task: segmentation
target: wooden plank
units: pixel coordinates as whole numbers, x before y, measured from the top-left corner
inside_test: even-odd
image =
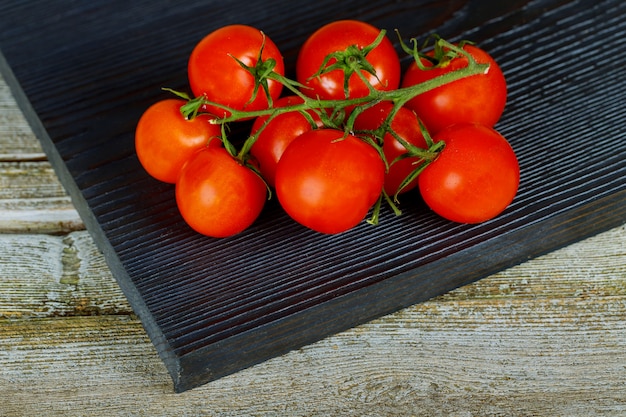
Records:
[[[131,312],[131,308],[121,292],[105,262],[104,257],[86,231],[78,231],[64,236],[0,234],[0,266],[3,272],[3,278],[0,282],[0,317],[11,318],[67,316],[99,314],[126,314]],[[500,305],[509,301],[519,303],[522,309],[524,302],[529,301],[528,309],[533,309],[532,301],[539,299],[587,299],[591,297],[626,297],[626,227],[620,227],[594,237],[580,244],[572,245],[541,257],[539,262],[529,262],[494,275],[486,279],[444,295],[436,299],[449,309],[466,308],[477,303]]]
[[[10,235],[1,227],[0,244],[0,389],[3,399],[0,406],[1,416],[47,415],[74,416],[127,415],[167,416],[178,415],[281,415],[304,416],[348,415],[379,416],[415,415],[419,416],[508,415],[621,416],[626,413],[626,328],[626,228],[620,227],[468,285],[428,302],[402,310],[183,394],[173,394],[167,372],[138,320],[134,316],[89,235],[84,231],[58,236],[31,234]],[[52,197],[57,190],[49,164],[17,164],[13,162],[39,162],[29,144],[21,144],[3,161],[8,172],[25,166],[34,178],[24,179],[0,200],[7,208],[12,195],[32,209],[31,213],[46,213],[46,200],[68,201],[64,196]],[[15,218],[31,225],[33,233],[46,233],[51,230],[32,221],[24,211],[15,210]],[[4,135],[0,132],[0,155],[4,149]],[[33,203],[43,195],[40,205]]]
[[[33,231],[41,233],[66,233],[76,230],[83,230],[84,226],[66,191],[61,184],[51,165],[47,160],[39,142],[18,106],[4,78],[0,74],[0,233],[27,233]]]
[[[11,92],[2,74],[0,72],[0,162],[6,161],[37,160],[44,160],[45,156],[40,143],[35,136],[25,118],[22,112],[18,107],[14,97]]]
[[[0,232],[7,233],[27,233],[31,231],[36,231],[40,233],[67,233],[71,231],[84,229],[84,225],[70,198],[61,184],[49,162],[45,161],[15,161],[11,162],[0,162]]]
[[[126,299],[120,290],[105,262],[102,255],[87,232],[81,231],[62,236],[19,234],[0,234],[0,268],[2,275],[0,282],[0,318],[20,318],[88,315],[128,314],[132,311]]]
[[[282,415],[301,416],[351,415],[370,416],[517,415],[618,416],[626,412],[626,273],[626,228],[621,227],[494,275],[440,297],[375,320],[190,391],[175,395],[171,390],[168,374],[138,321],[130,315],[88,316],[0,320],[0,345],[11,347],[0,351],[0,388],[9,400],[0,403],[1,416],[39,415],[45,401],[47,415],[97,416],[105,409],[109,415]]]
[[[205,2],[185,2],[185,7],[173,8],[155,1],[143,5],[103,2],[70,9],[57,2],[41,2],[40,8],[14,1],[2,6],[6,27],[25,15],[32,21],[2,33],[4,64],[18,98],[56,167],[130,298],[165,356],[181,390],[382,314],[425,299],[525,259],[624,222],[624,147],[612,138],[619,134],[624,108],[607,86],[617,89],[624,83],[620,65],[626,57],[615,44],[623,28],[624,4],[608,0],[591,9],[575,1],[503,2],[492,14],[476,13],[478,2],[439,3],[415,2],[409,14],[405,4],[384,2],[356,10],[352,2],[333,3],[346,16],[399,27],[411,35],[439,27],[445,35],[470,35],[500,59],[510,82],[512,99],[502,128],[520,154],[524,176],[518,197],[508,212],[491,225],[464,227],[434,220],[422,207],[413,207],[412,222],[388,218],[387,228],[356,230],[340,238],[304,235],[278,210],[268,210],[258,224],[229,248],[190,233],[177,215],[170,188],[151,182],[138,166],[132,147],[132,131],[141,110],[160,95],[163,82],[174,88],[185,83],[184,66],[189,48],[209,29],[204,14],[221,12]],[[297,44],[317,25],[339,16],[320,13],[312,20],[309,15],[284,18],[298,9],[276,2],[271,5],[286,10],[275,14],[292,26],[274,25],[277,41],[285,43],[292,64]],[[600,77],[581,62],[579,54],[606,52],[611,47],[613,64]],[[268,24],[268,18],[248,13],[251,8],[269,9],[267,2],[247,2],[228,18]],[[386,250],[375,259],[363,256],[362,248],[377,248],[382,241]],[[65,18],[44,19],[55,6]],[[213,274],[218,264],[237,266]],[[419,26],[414,16],[424,19],[430,26]],[[226,289],[209,294],[207,288]],[[573,141],[566,131],[577,132]],[[48,66],[33,65],[42,59]]]
[[[57,177],[49,162],[45,161],[41,162],[0,162],[0,200],[26,200],[31,198],[36,199],[43,199],[47,198],[56,199],[67,197],[67,194]]]

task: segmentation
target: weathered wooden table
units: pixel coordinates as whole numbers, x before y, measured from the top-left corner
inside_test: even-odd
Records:
[[[0,79],[0,366],[0,416],[66,415],[183,416],[208,415],[359,416],[531,416],[617,416],[626,414],[626,227],[619,227],[489,277],[422,304],[416,305],[182,394],[174,394],[168,373],[115,281],[53,171],[3,79]]]

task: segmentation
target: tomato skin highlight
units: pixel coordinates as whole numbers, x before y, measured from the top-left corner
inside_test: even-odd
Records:
[[[282,56],[278,48],[271,39],[255,28],[247,25],[229,25],[220,28],[205,36],[193,49],[188,59],[188,76],[190,87],[195,97],[205,95],[208,100],[238,110],[252,111],[266,109],[269,102],[263,88],[259,88],[255,99],[250,102],[253,96],[255,81],[253,76],[234,59],[235,57],[250,67],[254,67],[258,60],[259,51],[263,48],[261,59],[265,61],[271,58],[277,61],[273,71],[284,76],[284,64]],[[270,96],[273,100],[279,98],[283,85],[275,80],[267,80]],[[216,106],[206,105],[205,110],[220,117],[226,116],[230,113]]]
[[[496,217],[513,201],[518,189],[520,178],[519,164],[513,149],[504,137],[493,128],[474,124],[449,126],[433,137],[434,142],[445,141],[445,146],[439,155],[418,177],[419,190],[426,204],[435,212],[446,219],[460,223],[480,223]]]
[[[349,135],[342,139],[344,132],[333,129],[320,129],[307,132],[295,139],[285,151],[277,165],[276,178],[276,194],[283,209],[297,222],[315,231],[326,234],[337,234],[352,228],[362,221],[381,194],[384,181],[384,163],[375,149],[355,136]]]
[[[296,80],[309,88],[302,88],[303,93],[313,98],[317,96],[322,99],[345,99],[344,88],[344,71],[337,69],[313,78],[309,78],[317,72],[328,54],[343,50],[352,45],[356,45],[360,48],[370,45],[380,33],[379,29],[367,23],[355,20],[339,20],[323,26],[310,35],[301,48],[296,63]],[[381,43],[367,55],[366,59],[374,67],[377,77],[372,74],[362,71],[368,81],[378,90],[390,90],[397,89],[400,84],[401,71],[399,58],[390,40],[385,36]],[[349,97],[354,98],[363,97],[369,94],[367,86],[359,78],[357,74],[353,74],[350,78],[349,85]],[[332,59],[329,64],[336,62]]]
[[[197,152],[184,167],[176,184],[175,192],[178,208],[183,218],[190,227],[199,233],[209,236],[219,238],[227,237],[240,233],[253,224],[260,214],[265,204],[267,189],[261,178],[249,168],[241,164],[222,147],[208,147]]]
[[[387,132],[384,136],[382,149],[389,167],[385,177],[384,191],[390,196],[395,195],[404,179],[416,169],[414,163],[420,159],[414,157],[406,158],[393,163],[396,158],[408,151],[391,133]],[[415,114],[406,107],[401,107],[395,115],[390,125],[397,134],[408,143],[425,150],[429,148],[421,132],[419,122]],[[354,125],[355,130],[376,130],[383,124],[394,106],[391,102],[382,102],[363,111],[356,119]],[[405,193],[417,187],[417,178],[401,190],[398,194]]]
[[[257,139],[250,149],[250,154],[255,158],[258,163],[260,171],[263,177],[270,186],[274,188],[277,163],[287,147],[294,139],[303,133],[311,130],[314,128],[304,115],[296,111],[285,113],[277,116],[270,121],[263,129],[260,133]],[[274,107],[285,107],[302,103],[304,100],[300,97],[291,95],[280,98],[274,103]],[[255,120],[251,129],[251,135],[260,130],[269,116],[262,116]],[[312,111],[309,113],[318,127],[322,126],[319,116]]]
[[[487,52],[473,45],[466,45],[462,48],[471,54],[478,63],[488,63],[490,66],[486,74],[480,74],[461,79],[416,96],[407,102],[406,106],[414,111],[422,121],[432,136],[449,125],[464,123],[476,123],[492,127],[498,122],[505,108],[507,96],[507,86],[503,72],[496,62]],[[422,70],[413,61],[403,76],[402,87],[412,86],[467,66],[468,62],[467,57],[457,57],[450,61],[445,66]],[[431,63],[422,58],[424,65],[433,67]]]
[[[135,129],[135,148],[137,156],[141,164],[148,174],[157,180],[171,184],[175,183],[183,166],[187,161],[197,150],[207,146],[211,143],[219,144],[220,127],[210,123],[210,118],[206,115],[202,115],[190,120],[185,119],[179,109],[187,102],[180,99],[165,99],[152,104],[141,116]]]

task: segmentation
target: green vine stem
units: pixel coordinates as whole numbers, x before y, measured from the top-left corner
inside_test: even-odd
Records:
[[[300,95],[304,99],[303,103],[277,108],[271,108],[255,111],[236,110],[224,105],[206,100],[201,97],[198,98],[202,104],[209,104],[226,110],[231,114],[225,117],[213,119],[212,123],[220,124],[234,122],[251,118],[297,111],[301,112],[313,109],[323,110],[330,109],[334,110],[386,101],[391,101],[399,107],[403,105],[413,97],[444,85],[471,76],[485,73],[489,69],[489,64],[480,64],[471,59],[467,67],[465,67],[439,76],[419,84],[390,91],[375,90],[367,96],[338,100],[323,100]],[[279,79],[284,77],[274,73],[273,77]]]

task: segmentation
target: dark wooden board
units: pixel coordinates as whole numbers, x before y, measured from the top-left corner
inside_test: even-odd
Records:
[[[619,0],[578,1],[552,0],[498,2],[466,1],[323,1],[309,2],[253,0],[242,2],[195,1],[173,2],[162,0],[138,1],[4,0],[0,5],[0,68],[80,213],[169,370],[176,391],[184,391],[340,331],[429,298],[531,258],[626,222],[626,51],[622,40],[626,32],[626,3]],[[228,23],[246,23],[262,29],[281,47],[291,73],[298,47],[315,28],[340,17],[365,20],[391,32],[397,28],[405,39],[435,31],[450,40],[465,38],[476,41],[496,58],[508,78],[510,93],[505,114],[497,127],[511,142],[521,162],[521,186],[515,201],[502,216],[481,225],[452,224],[430,213],[416,197],[402,204],[406,214],[397,218],[384,209],[380,226],[362,225],[341,235],[325,236],[308,231],[288,219],[275,202],[268,205],[255,225],[243,234],[229,239],[210,239],[193,233],[178,216],[171,187],[149,178],[139,165],[133,150],[133,131],[139,115],[153,102],[165,96],[160,87],[187,89],[185,67],[189,51],[207,32]]]

